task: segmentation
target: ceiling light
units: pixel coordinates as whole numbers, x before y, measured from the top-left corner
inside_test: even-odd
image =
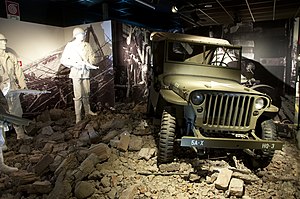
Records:
[[[212,8],[213,7],[212,4],[208,4],[203,7],[207,8]]]
[[[178,12],[178,8],[176,6],[172,6],[171,12],[172,10],[173,13],[177,13]]]

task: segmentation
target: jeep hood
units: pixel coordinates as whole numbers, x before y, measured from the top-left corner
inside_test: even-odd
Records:
[[[167,75],[162,78],[164,79],[163,80],[164,84],[177,93],[184,93],[189,95],[192,91],[197,90],[223,91],[226,91],[239,93],[258,94],[262,94],[254,90],[244,86],[239,83],[238,82],[224,79],[219,79],[207,77],[200,76],[182,75]]]

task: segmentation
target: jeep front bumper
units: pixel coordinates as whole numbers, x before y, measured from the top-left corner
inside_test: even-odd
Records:
[[[253,149],[272,150],[281,150],[283,146],[283,143],[279,141],[265,140],[238,139],[226,138],[217,138],[203,137],[183,136],[180,140],[181,144],[179,145],[187,147],[206,148],[216,148],[237,149]]]

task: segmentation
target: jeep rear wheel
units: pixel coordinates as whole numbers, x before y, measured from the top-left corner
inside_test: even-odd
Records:
[[[253,154],[250,158],[251,167],[254,169],[262,168],[267,167],[270,163],[274,155],[275,150],[254,150],[254,156]],[[274,120],[269,119],[271,120],[266,120],[261,123],[261,135],[260,137],[265,140],[275,140],[277,136],[276,131],[276,127],[273,121]]]
[[[173,151],[174,149],[175,134],[176,124],[176,118],[174,117],[169,113],[165,110],[164,109],[162,116],[161,123],[161,127],[159,139],[159,143],[158,160],[159,163],[165,163],[172,162],[174,157]]]

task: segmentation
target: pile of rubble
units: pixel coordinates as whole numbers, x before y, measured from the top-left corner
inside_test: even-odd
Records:
[[[0,174],[0,198],[7,199],[21,198],[26,199],[64,199],[71,198],[110,199],[119,198],[124,199],[153,198],[176,198],[180,199],[199,198],[300,198],[299,178],[300,168],[299,153],[291,139],[285,139],[286,143],[282,151],[277,151],[271,163],[267,168],[254,172],[245,167],[241,160],[235,156],[228,156],[212,159],[180,156],[171,164],[157,164],[157,134],[159,127],[155,126],[150,119],[145,116],[145,107],[130,104],[117,106],[115,111],[109,110],[102,110],[97,117],[88,118],[75,125],[74,113],[70,110],[52,109],[44,112],[36,118],[36,122],[31,124],[27,129],[29,135],[35,138],[31,141],[17,141],[14,134],[7,135],[7,143],[10,150],[4,154],[5,161],[8,165],[18,167],[19,171],[10,175]]]

